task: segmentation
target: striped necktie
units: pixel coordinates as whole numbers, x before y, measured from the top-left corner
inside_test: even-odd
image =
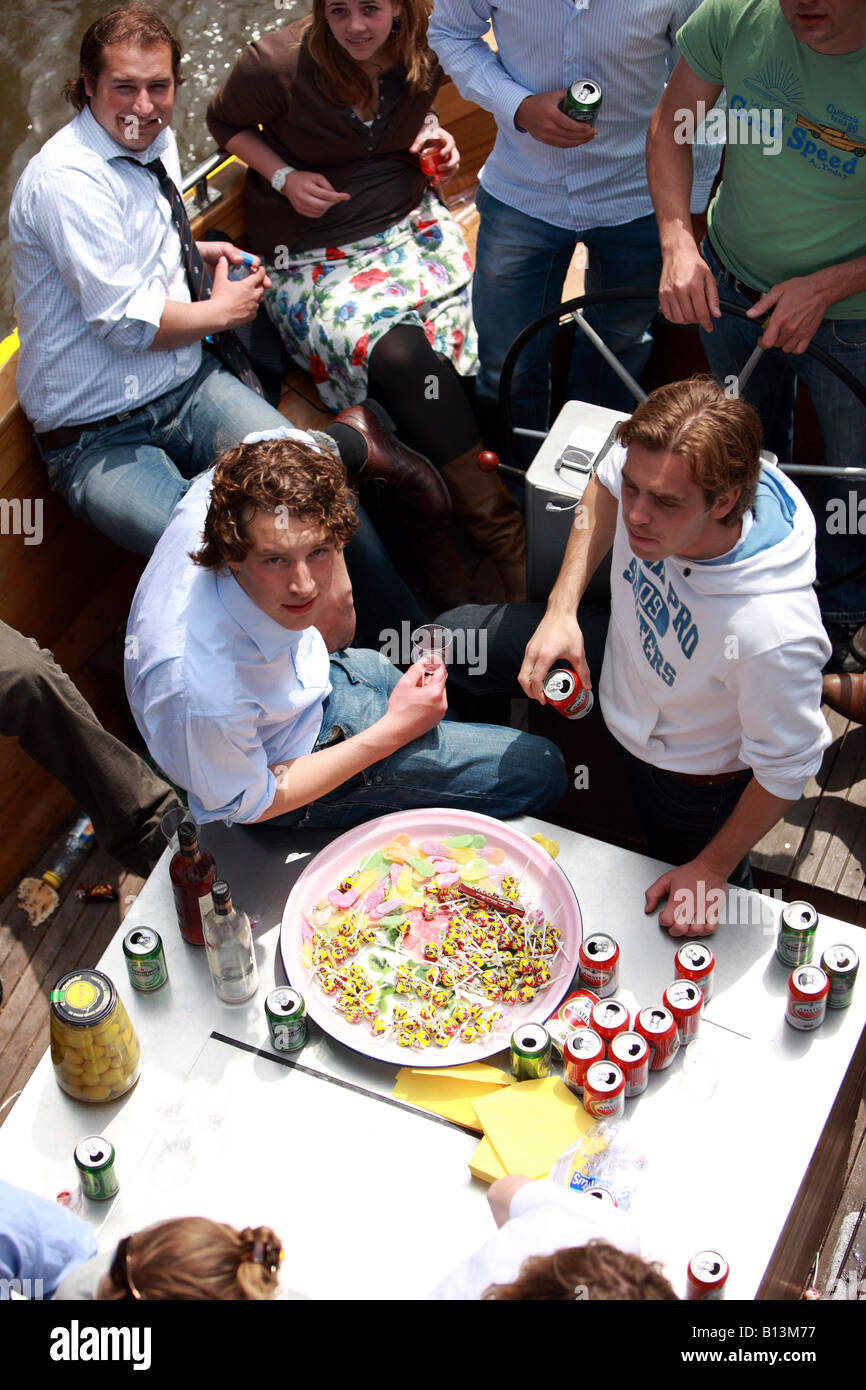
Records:
[[[180,237],[182,258],[192,297],[197,301],[209,298],[212,292],[212,276],[197,247],[182,195],[159,157],[146,164],[129,156],[122,157],[151,173],[157,178],[161,192],[168,201],[173,221]],[[211,334],[211,342],[224,365],[246,385],[260,396],[264,395],[261,385],[242,344],[234,332],[227,330]]]

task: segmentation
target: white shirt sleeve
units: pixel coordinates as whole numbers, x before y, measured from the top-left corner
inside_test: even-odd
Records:
[[[506,1284],[515,1281],[526,1258],[586,1245],[591,1239],[600,1239],[630,1253],[640,1254],[640,1242],[633,1222],[626,1212],[605,1206],[585,1193],[574,1192],[548,1179],[525,1184],[513,1195],[509,1219],[480,1249],[437,1286],[430,1297],[435,1300],[478,1300],[491,1284]]]
[[[513,128],[515,114],[522,101],[533,93],[510,77],[499,57],[482,38],[491,26],[489,0],[437,0],[428,30],[428,42],[435,51],[443,68],[453,80],[464,98],[473,101],[493,114],[500,126]]]

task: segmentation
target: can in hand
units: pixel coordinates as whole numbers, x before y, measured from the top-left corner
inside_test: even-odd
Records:
[[[542,687],[546,702],[569,720],[577,720],[589,714],[595,701],[591,690],[584,690],[577,675],[571,667],[565,665],[552,668],[545,677]]]
[[[517,1082],[543,1078],[549,1074],[552,1049],[552,1040],[545,1026],[535,1023],[528,1023],[516,1028],[511,1037],[511,1068]]]
[[[598,116],[602,102],[602,91],[598,83],[590,79],[581,79],[570,84],[565,96],[559,104],[559,109],[572,120],[597,128]]]

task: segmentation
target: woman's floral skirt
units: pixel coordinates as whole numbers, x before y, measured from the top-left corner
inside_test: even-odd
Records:
[[[291,254],[291,264],[266,267],[273,286],[265,295],[266,306],[294,363],[311,374],[324,407],[337,411],[361,402],[367,396],[367,363],[377,341],[395,324],[421,325],[432,348],[450,360],[461,375],[473,375],[477,365],[477,341],[471,313],[472,262],[459,226],[429,190],[417,208],[399,223],[356,243]]]

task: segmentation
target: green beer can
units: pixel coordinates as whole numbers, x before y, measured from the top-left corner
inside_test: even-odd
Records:
[[[559,105],[559,109],[573,120],[588,124],[594,128],[597,126],[598,115],[602,102],[602,92],[599,84],[589,79],[580,79],[570,85],[563,100]]]
[[[785,906],[781,915],[776,948],[777,959],[784,965],[795,968],[811,961],[814,950],[818,915],[814,907],[804,901],[797,901]]]
[[[81,1141],[75,1148],[74,1157],[83,1194],[90,1199],[100,1201],[110,1200],[120,1189],[114,1166],[115,1152],[113,1144],[107,1139],[101,1136],[91,1136]]]
[[[307,1023],[304,1000],[300,993],[288,986],[273,990],[268,996],[265,1003],[265,1011],[272,1045],[276,1051],[285,1052],[295,1051],[303,1047],[307,1040]]]
[[[517,1082],[543,1078],[549,1074],[552,1049],[551,1035],[543,1025],[535,1023],[527,1023],[514,1030],[510,1042],[512,1072]]]
[[[152,992],[161,988],[167,982],[168,977],[161,937],[155,930],[147,927],[135,927],[127,933],[123,942],[123,952],[131,985],[135,989],[141,992]]]

